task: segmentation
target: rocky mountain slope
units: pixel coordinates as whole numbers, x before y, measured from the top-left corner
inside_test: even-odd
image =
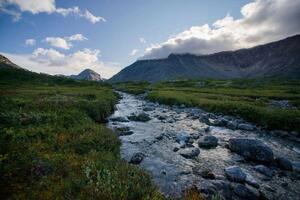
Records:
[[[86,69],[84,70],[80,73],[77,75],[72,75],[69,77],[77,80],[82,80],[97,81],[101,81],[105,80],[101,77],[101,75],[94,71],[90,69]]]
[[[296,35],[279,41],[266,44],[247,49],[243,49],[234,51],[229,51],[206,55],[178,54],[172,54],[167,57],[169,58],[150,60],[140,60],[125,68],[109,80],[112,82],[137,81],[149,81],[154,82],[162,80],[169,80],[183,78],[185,79],[190,78],[242,78],[265,77],[279,77],[300,78],[300,35]]]
[[[20,67],[19,66],[12,62],[6,57],[2,55],[0,55],[0,67],[11,68],[24,69]]]

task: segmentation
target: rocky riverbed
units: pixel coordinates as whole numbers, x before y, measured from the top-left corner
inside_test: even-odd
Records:
[[[109,119],[108,126],[118,133],[122,142],[121,151],[121,156],[130,163],[140,166],[151,174],[154,182],[166,196],[173,198],[180,197],[186,188],[197,187],[206,197],[210,197],[214,194],[218,193],[226,199],[300,199],[300,139],[278,131],[268,132],[261,130],[254,125],[240,119],[208,113],[196,108],[187,108],[183,106],[165,106],[145,101],[142,96],[135,96],[120,92],[122,98],[117,105],[116,111]],[[280,133],[281,137],[275,136]]]

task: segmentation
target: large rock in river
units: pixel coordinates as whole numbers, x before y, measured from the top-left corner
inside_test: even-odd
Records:
[[[202,140],[201,138],[198,142],[199,147],[206,148],[212,148],[217,147],[218,143],[218,139],[214,136],[210,136],[212,135],[208,136],[205,136]]]
[[[191,148],[181,149],[179,152],[180,155],[186,158],[191,159],[196,157],[200,154],[200,150],[198,148],[192,147]]]
[[[139,152],[137,153],[135,153],[132,157],[129,163],[134,164],[140,164],[144,158],[145,156],[143,153]]]
[[[236,166],[230,166],[225,169],[225,173],[227,177],[230,181],[244,183],[246,180],[247,175],[240,167]]]
[[[143,112],[137,115],[131,115],[127,117],[129,120],[136,121],[146,122],[150,120],[151,120],[151,119],[148,114],[147,114]]]
[[[269,164],[273,161],[274,157],[272,149],[259,140],[253,139],[252,139],[233,138],[229,140],[229,148],[230,150],[239,154],[245,157],[246,159],[255,161],[263,163]]]

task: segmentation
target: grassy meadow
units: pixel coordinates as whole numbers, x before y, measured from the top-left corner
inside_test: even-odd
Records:
[[[22,70],[0,69],[0,76],[0,193],[1,199],[128,199],[163,199],[161,195],[152,184],[149,176],[137,167],[128,164],[120,158],[120,142],[116,135],[102,123],[113,110],[118,98],[109,85],[87,82],[78,82],[60,77],[53,77],[46,75],[40,75]]]
[[[139,94],[143,92],[147,91],[147,98],[152,101],[170,105],[179,105],[183,104],[190,107],[195,106],[210,112],[219,113],[240,117],[251,122],[253,122],[265,128],[300,132],[300,80],[254,79],[237,79],[235,80],[204,80],[176,81],[162,82],[154,84],[138,83],[122,83],[114,85],[118,89],[135,94]],[[271,101],[280,101],[287,100],[292,108],[283,108],[271,106]]]

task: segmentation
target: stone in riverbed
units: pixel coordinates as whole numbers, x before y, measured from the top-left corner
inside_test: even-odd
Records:
[[[276,162],[278,167],[281,169],[285,170],[289,170],[291,171],[293,170],[293,166],[291,161],[286,158],[282,157],[279,157],[275,159]]]
[[[215,179],[216,177],[214,173],[209,169],[205,169],[201,171],[200,174],[204,179]]]
[[[200,154],[200,150],[198,148],[192,147],[190,148],[182,149],[178,151],[180,155],[184,157],[184,158],[191,159],[196,157]]]
[[[226,126],[228,122],[226,119],[222,118],[218,119],[217,119],[211,122],[211,125],[216,126],[221,126],[219,127]]]
[[[199,121],[205,123],[206,124],[210,124],[209,117],[207,115],[201,114],[203,115],[199,116]]]
[[[122,136],[128,136],[133,134],[135,132],[131,131],[124,131],[126,132],[121,132],[117,135]]]
[[[295,161],[291,164],[293,164],[293,170],[297,172],[300,172],[300,162],[299,161]]]
[[[271,169],[263,165],[258,165],[254,167],[255,170],[260,173],[270,178],[274,176],[274,171]]]
[[[213,148],[217,146],[218,144],[218,139],[214,136],[205,136],[204,138],[198,141],[198,146],[204,148]]]
[[[180,149],[178,147],[174,147],[173,150],[173,152],[176,152]]]
[[[129,120],[123,117],[114,117],[109,119],[111,120],[109,121],[118,122],[129,122]]]
[[[129,120],[136,121],[146,122],[150,120],[151,120],[151,119],[148,114],[147,114],[143,112],[144,113],[141,113],[137,115],[131,115],[127,117]]]
[[[129,127],[117,127],[116,129],[119,136],[125,136],[133,134],[133,130],[132,132]]]
[[[225,169],[225,173],[227,177],[230,181],[243,183],[244,181],[245,183],[246,179],[247,176],[241,168],[237,166],[230,166]]]
[[[249,124],[241,123],[243,124],[239,124],[237,128],[242,130],[251,131],[255,130],[257,128],[254,126]]]
[[[190,139],[190,135],[188,133],[184,132],[181,132],[177,134],[176,137],[176,142],[180,144],[186,144]]]
[[[231,129],[232,130],[238,129],[237,128],[238,124],[234,121],[229,121],[227,124],[227,128]]]
[[[131,158],[130,162],[128,163],[135,164],[140,164],[144,158],[145,156],[143,153],[139,152],[137,153],[135,153]]]
[[[246,174],[246,180],[245,180],[247,184],[248,184],[256,188],[259,188],[260,186],[258,183],[251,174],[247,173]]]
[[[240,184],[236,184],[238,185],[235,185],[233,190],[236,195],[245,200],[255,200],[259,198],[259,195],[257,194],[252,190],[244,185]]]
[[[274,158],[272,149],[263,143],[262,141],[254,139],[230,138],[232,139],[229,139],[229,146],[228,146],[230,150],[239,154],[245,157],[246,159],[255,161],[263,163],[266,163],[270,164],[273,160]]]

